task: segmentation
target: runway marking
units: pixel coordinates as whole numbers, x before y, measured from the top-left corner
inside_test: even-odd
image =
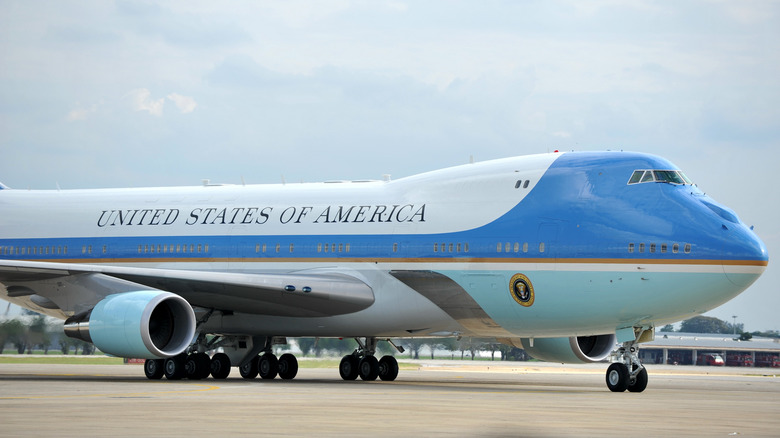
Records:
[[[51,399],[78,398],[92,398],[96,397],[119,398],[134,398],[154,396],[176,394],[196,393],[216,390],[222,388],[219,386],[200,384],[187,383],[188,386],[197,386],[202,388],[161,391],[127,392],[104,393],[82,394],[26,396],[0,396],[0,400],[20,400]],[[78,376],[75,374],[35,374],[28,376],[37,377],[49,377]],[[92,377],[107,377],[104,375],[92,375]],[[160,384],[169,385],[174,383],[159,382]]]

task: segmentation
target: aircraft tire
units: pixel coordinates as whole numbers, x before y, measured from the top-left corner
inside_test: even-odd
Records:
[[[280,378],[286,380],[290,380],[294,378],[297,374],[298,370],[298,363],[296,358],[293,354],[287,353],[281,356],[278,361],[278,373]]]
[[[378,377],[383,381],[394,381],[398,375],[399,369],[398,363],[396,359],[392,356],[386,355],[379,360],[379,364]]]
[[[347,355],[342,358],[339,367],[339,372],[343,380],[355,380],[358,376],[358,358],[353,355]]]
[[[613,392],[623,392],[628,388],[630,377],[628,367],[622,363],[612,363],[608,368],[606,375],[606,383],[609,389]]]
[[[257,377],[258,373],[258,365],[259,357],[253,357],[249,362],[239,367],[239,371],[241,375],[245,379],[253,379]]]
[[[231,365],[229,357],[224,353],[217,353],[210,359],[210,372],[211,376],[215,379],[226,379],[230,373],[231,369]]]
[[[164,359],[147,359],[144,364],[144,372],[147,378],[151,380],[158,380],[162,378],[164,374]]]
[[[630,382],[627,388],[629,392],[642,392],[646,389],[648,382],[648,376],[646,368],[643,368],[637,375],[635,379],[631,384]]]
[[[376,380],[379,374],[379,367],[378,360],[373,356],[365,356],[360,360],[359,365],[359,375],[362,380],[367,381],[371,381]]]
[[[269,380],[274,379],[277,375],[279,369],[278,360],[274,354],[270,353],[266,353],[259,358],[258,365],[258,373],[261,378]]]
[[[187,358],[187,354],[181,354],[176,356],[165,359],[164,364],[164,374],[168,380],[180,380],[184,377],[186,372],[185,365]]]

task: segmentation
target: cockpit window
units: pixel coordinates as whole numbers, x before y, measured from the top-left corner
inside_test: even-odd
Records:
[[[693,185],[692,181],[681,171],[675,170],[635,170],[629,179],[628,184],[633,184],[651,182],[658,182],[682,185]]]

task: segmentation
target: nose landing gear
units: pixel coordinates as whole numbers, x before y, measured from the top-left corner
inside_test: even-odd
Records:
[[[627,390],[630,392],[641,392],[646,389],[648,381],[648,376],[647,371],[641,362],[638,355],[639,348],[638,345],[640,341],[649,340],[648,338],[652,338],[653,328],[635,328],[635,339],[631,341],[623,342],[622,346],[618,348],[614,361],[608,368],[606,375],[606,383],[608,388],[613,392],[622,392]]]

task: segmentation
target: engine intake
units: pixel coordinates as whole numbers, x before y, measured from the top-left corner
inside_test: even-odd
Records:
[[[130,292],[110,295],[103,299],[90,312],[72,317],[66,320],[64,329],[67,336],[91,342],[101,351],[115,356],[153,359],[170,357],[182,353],[190,345],[195,333],[195,315],[189,303],[181,297],[172,293],[156,290]]]
[[[537,338],[533,340],[533,347],[528,339],[521,339],[522,347],[528,354],[537,359],[550,362],[569,363],[587,363],[598,362],[606,359],[616,346],[616,337],[613,333],[603,335],[556,338]]]

